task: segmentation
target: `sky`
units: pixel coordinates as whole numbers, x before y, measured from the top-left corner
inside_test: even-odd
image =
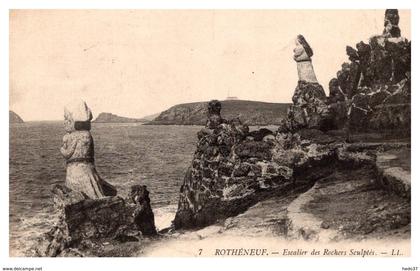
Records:
[[[303,34],[315,53],[312,59],[317,78],[328,94],[328,83],[347,59],[345,48],[382,32],[383,28],[384,10],[12,10],[10,14],[9,69],[9,107],[26,121],[39,120],[63,120],[63,108],[69,101],[80,98],[86,101],[95,117],[102,112],[108,112],[127,117],[140,117],[160,112],[176,104],[217,99],[223,100],[228,96],[236,96],[240,99],[273,102],[290,102],[298,80],[296,66],[293,58],[294,40],[297,34]],[[403,36],[411,39],[410,10],[400,10],[400,26]]]

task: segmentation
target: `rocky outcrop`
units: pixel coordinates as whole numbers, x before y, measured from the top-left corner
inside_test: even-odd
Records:
[[[398,26],[399,19],[398,10],[386,10],[383,35],[372,36],[367,44],[362,41],[357,44],[355,48],[347,46],[346,51],[350,62],[343,63],[341,70],[337,72],[337,77],[330,80],[329,87],[330,94],[327,98],[322,87],[318,83],[312,65],[311,58],[313,52],[306,40],[299,34],[294,52],[294,58],[297,63],[299,81],[292,99],[293,104],[288,111],[288,116],[283,126],[290,130],[295,131],[303,128],[318,129],[325,131],[335,129],[345,129],[352,132],[375,131],[386,131],[396,133],[405,136],[410,134],[411,122],[411,42],[401,36]]]
[[[290,104],[286,103],[270,103],[253,101],[235,100],[220,101],[223,108],[223,115],[229,119],[240,117],[243,123],[250,125],[275,125],[280,123],[282,119],[286,117],[287,109]],[[146,124],[155,125],[205,125],[208,119],[207,116],[207,106],[208,102],[199,102],[195,103],[191,103],[176,105],[164,111],[152,121]]]
[[[327,130],[328,128],[327,118],[329,112],[326,103],[326,95],[321,85],[317,83],[309,83],[305,81],[299,81],[294,93],[292,100],[293,100],[293,104],[288,111],[288,118],[293,130],[297,130],[305,128]]]
[[[46,256],[50,257],[63,256],[79,256],[90,255],[97,256],[98,251],[107,243],[116,241],[121,242],[133,241],[137,242],[142,239],[142,236],[155,235],[157,230],[154,227],[154,217],[150,206],[150,202],[147,189],[143,186],[133,186],[130,199],[126,200],[118,196],[95,199],[89,199],[82,193],[70,189],[64,186],[57,185],[53,188],[54,200],[54,205],[59,214],[59,218],[56,224],[52,227],[50,231],[41,236],[35,249],[37,256]]]
[[[371,37],[368,44],[362,41],[357,44],[355,48],[348,46],[346,50],[349,57],[350,63],[344,63],[341,70],[337,72],[337,78],[333,78],[329,83],[330,93],[328,100],[328,105],[330,112],[331,122],[336,129],[348,125],[350,129],[359,131],[374,130],[393,130],[405,134],[410,133],[411,113],[411,42],[401,37],[398,25],[399,18],[397,10],[386,10],[385,15],[385,28],[383,34]]]
[[[292,190],[311,186],[316,182],[328,176],[333,176],[340,168],[344,171],[355,172],[353,178],[360,174],[369,185],[380,191],[382,186],[375,182],[376,166],[376,159],[383,151],[399,149],[408,143],[357,143],[347,144],[343,136],[333,136],[316,129],[302,129],[292,132],[287,126],[280,126],[278,131],[272,132],[265,129],[249,132],[249,128],[237,119],[226,120],[220,116],[220,103],[212,102],[209,107],[209,123],[198,134],[197,150],[194,154],[192,164],[188,169],[181,187],[177,213],[174,222],[175,228],[199,228],[242,213],[258,202],[274,197]],[[303,238],[309,240],[329,240],[341,238],[336,230],[317,232],[326,225],[314,215],[308,215],[312,222],[305,226],[306,216],[298,211],[318,197],[311,191],[307,196],[300,199],[289,206],[290,218],[288,229],[288,238]],[[310,230],[309,224],[315,227],[315,231]],[[393,185],[390,189],[392,190],[401,185]]]
[[[23,119],[17,114],[14,112],[9,110],[9,123],[24,123]]]
[[[110,113],[100,113],[96,119],[92,122],[101,123],[127,123],[146,122],[150,120],[144,119],[140,119],[123,117]]]
[[[410,225],[411,221],[410,208],[410,201],[383,190],[375,181],[376,173],[375,167],[367,165],[352,168],[346,167],[338,167],[332,174],[317,181],[314,186],[305,193],[298,196],[287,208],[287,231],[286,235],[288,239],[301,239],[311,241],[326,242],[346,240],[364,240],[368,238],[383,239],[391,236],[405,239],[410,237]]]
[[[239,119],[225,120],[220,116],[220,103],[212,102],[209,105],[209,120],[206,127],[199,131],[198,136],[197,150],[194,154],[192,165],[188,168],[181,188],[178,209],[174,222],[175,228],[190,228],[206,226],[220,219],[236,215],[273,193],[287,190],[296,185],[295,177],[307,173],[310,168],[314,168],[328,162],[334,154],[333,148],[300,139],[300,134],[269,132],[263,129],[250,133],[248,126],[241,123]],[[305,177],[306,184],[312,180],[308,173]]]

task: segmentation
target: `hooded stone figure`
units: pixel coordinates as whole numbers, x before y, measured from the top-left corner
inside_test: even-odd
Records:
[[[101,179],[96,170],[94,162],[94,143],[90,131],[91,126],[92,114],[86,103],[81,100],[76,100],[65,106],[64,111],[64,126],[66,133],[63,137],[63,144],[60,151],[66,161],[66,178],[65,185],[70,189],[81,192],[92,199],[116,195],[116,190],[113,186]]]
[[[394,38],[398,38],[401,37],[401,32],[399,26],[398,27],[400,17],[399,16],[398,9],[387,9],[385,13],[384,26],[384,28],[383,35]]]
[[[310,83],[318,83],[313,67],[311,59],[312,55],[313,57],[313,52],[311,48],[308,43],[302,35],[298,35],[295,41],[296,46],[294,50],[294,59],[297,63],[297,66],[299,81],[304,81]]]
[[[208,104],[208,110],[207,115],[208,119],[206,125],[206,127],[210,129],[214,129],[219,125],[226,122],[221,116],[221,107],[222,109],[221,103],[217,100],[211,100]]]

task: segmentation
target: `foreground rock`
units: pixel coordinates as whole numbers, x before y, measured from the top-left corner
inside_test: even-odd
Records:
[[[342,168],[338,169],[331,175],[319,180],[310,190],[300,196],[289,205],[287,216],[288,229],[287,234],[287,239],[299,239],[324,242],[351,240],[384,239],[388,238],[401,239],[410,239],[411,210],[410,201],[393,193],[389,193],[376,183],[377,174],[374,167],[364,166],[356,169]]]
[[[377,142],[369,143],[340,144],[336,151],[338,164],[327,166],[310,174],[295,178],[296,186],[288,190],[273,190],[257,203],[238,215],[220,220],[210,226],[192,231],[174,231],[166,235],[165,240],[151,244],[135,256],[198,256],[200,248],[206,247],[200,256],[214,256],[214,249],[227,248],[255,248],[255,244],[263,244],[268,251],[278,251],[279,247],[302,248],[302,240],[307,241],[309,247],[327,247],[338,243],[353,248],[359,247],[368,248],[372,247],[386,252],[390,243],[403,250],[404,255],[409,255],[411,224],[410,201],[384,189],[377,182],[376,157],[407,147],[407,143],[397,143]],[[390,166],[400,165],[405,169],[403,156],[401,160],[392,159]],[[317,179],[313,182],[305,182],[306,176]],[[270,256],[283,256],[281,251]],[[230,256],[244,256],[244,254],[231,254]]]
[[[376,162],[377,174],[378,183],[386,190],[390,191],[402,197],[409,199],[411,198],[411,161],[410,157],[411,149],[406,147],[388,150],[378,154]]]
[[[82,193],[71,190],[65,186],[57,185],[53,189],[55,208],[59,211],[60,215],[59,219],[55,226],[41,237],[37,246],[35,249],[37,256],[47,256],[51,257],[60,256],[99,256],[105,245],[114,242],[124,243],[125,242],[139,242],[143,236],[155,235],[156,231],[154,227],[154,217],[149,203],[148,192],[144,186],[133,186],[131,195],[133,203],[118,196],[112,197],[106,197],[98,199],[89,199]]]

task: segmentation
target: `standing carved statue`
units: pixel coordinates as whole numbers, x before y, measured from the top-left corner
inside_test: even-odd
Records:
[[[221,116],[221,103],[217,100],[211,100],[208,104],[208,110],[207,115],[208,119],[206,124],[206,128],[213,129],[214,129],[219,125],[226,122]]]
[[[385,13],[384,26],[383,35],[388,37],[397,38],[401,37],[401,31],[398,25],[400,17],[399,16],[398,9],[387,9]]]
[[[313,67],[311,59],[312,55],[313,57],[313,52],[311,48],[305,39],[302,35],[298,35],[295,41],[296,46],[294,50],[294,59],[297,63],[297,66],[299,81],[305,81],[309,83],[318,83]]]
[[[135,185],[131,187],[131,191],[130,196],[135,206],[134,213],[133,211],[134,222],[137,227],[145,236],[150,235],[157,235],[154,218],[154,214],[150,204],[149,192],[145,185]]]
[[[293,57],[297,64],[298,79],[298,84],[292,97],[293,105],[288,110],[288,118],[290,121],[290,126],[291,130],[304,128],[325,129],[328,125],[324,120],[328,115],[328,108],[326,104],[326,96],[322,86],[318,82],[314,70],[311,59],[313,52],[308,43],[302,35],[297,35],[295,42],[296,47],[293,51]],[[284,129],[288,130],[287,125],[282,125]]]
[[[91,127],[92,113],[84,101],[79,100],[67,105],[64,110],[64,128],[66,133],[63,137],[63,144],[60,151],[66,161],[66,178],[65,185],[71,189],[83,193],[88,197],[94,199],[103,197],[116,195],[116,189],[110,184],[101,179],[96,170],[94,162],[94,143],[90,131]]]

